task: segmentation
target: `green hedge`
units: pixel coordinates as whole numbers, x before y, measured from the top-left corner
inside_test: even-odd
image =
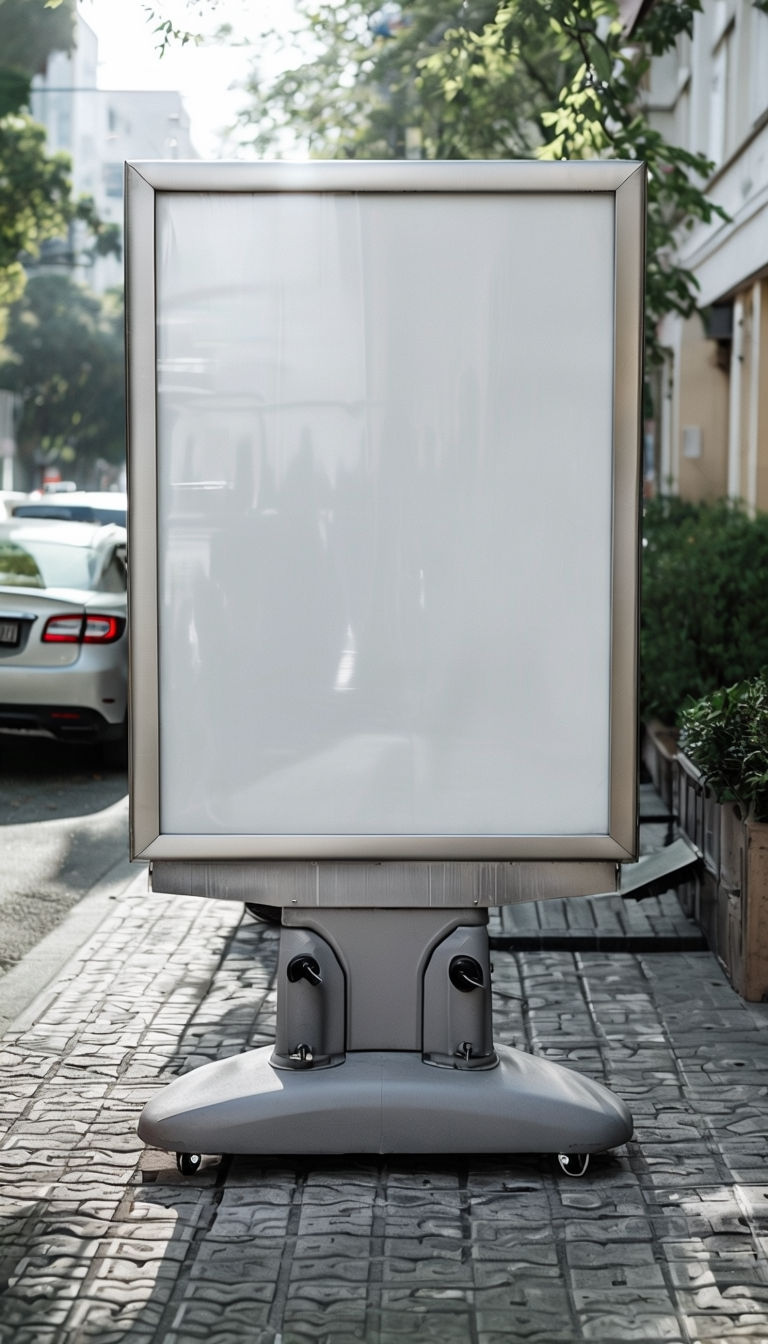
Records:
[[[675,723],[684,703],[759,674],[768,664],[768,513],[750,519],[741,508],[727,503],[693,504],[667,497],[649,502],[644,509],[640,649],[640,700],[642,716]]]
[[[731,686],[717,690],[685,707],[680,714],[680,742],[687,755],[701,772],[719,802],[735,801],[744,814],[758,821],[768,821],[768,681],[763,673]]]

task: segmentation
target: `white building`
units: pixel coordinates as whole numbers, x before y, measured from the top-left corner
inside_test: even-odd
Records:
[[[670,141],[708,156],[715,168],[705,188],[710,199],[724,208],[730,218],[697,225],[680,240],[678,257],[698,279],[700,304],[708,319],[667,317],[660,334],[672,352],[660,390],[661,417],[657,430],[657,473],[660,489],[692,499],[739,498],[751,509],[768,510],[768,16],[750,0],[703,0],[701,12],[695,15],[692,36],[679,39],[677,50],[653,61],[648,102],[652,120]]]
[[[198,158],[191,141],[189,119],[178,91],[101,91],[97,86],[98,39],[79,14],[76,25],[76,45],[71,54],[56,52],[49,58],[44,75],[33,79],[32,116],[46,126],[49,151],[65,150],[71,156],[74,196],[85,194],[94,198],[99,215],[107,223],[123,224],[123,164],[126,159]],[[86,230],[76,227],[67,241],[45,248],[45,261],[70,265],[80,279],[99,291],[122,283],[122,262],[114,257],[87,260],[88,236]]]

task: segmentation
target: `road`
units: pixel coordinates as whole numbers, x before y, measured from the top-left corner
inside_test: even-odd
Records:
[[[64,915],[128,854],[128,812],[126,771],[106,766],[97,747],[62,745],[40,738],[0,737],[0,818],[2,850],[0,865],[0,974],[10,968],[63,919]]]

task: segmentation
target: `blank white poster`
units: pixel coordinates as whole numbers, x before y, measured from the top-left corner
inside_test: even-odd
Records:
[[[614,209],[611,194],[160,193],[157,199],[157,270],[160,791],[162,831],[190,834],[436,836],[584,835],[608,832],[610,707]]]

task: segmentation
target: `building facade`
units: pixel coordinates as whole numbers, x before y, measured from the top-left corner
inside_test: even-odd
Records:
[[[695,15],[692,36],[679,39],[677,50],[653,61],[647,102],[651,119],[670,141],[706,155],[715,166],[706,187],[708,197],[729,216],[694,226],[679,239],[678,258],[697,278],[702,315],[687,319],[667,316],[659,334],[671,353],[657,381],[651,474],[654,488],[693,500],[729,497],[743,501],[750,511],[768,510],[768,16],[750,0],[703,0],[701,11]]]
[[[31,114],[46,127],[49,151],[66,151],[71,158],[74,195],[91,195],[102,220],[123,227],[123,164],[126,159],[198,158],[191,140],[189,117],[178,91],[101,90],[97,86],[98,47],[96,36],[81,15],[77,15],[76,43],[71,53],[52,53],[44,73],[33,80]],[[85,230],[75,224],[68,239],[47,247],[42,260],[45,265],[67,265],[77,278],[98,292],[122,284],[122,261],[117,257],[91,258],[88,254],[88,238]]]

